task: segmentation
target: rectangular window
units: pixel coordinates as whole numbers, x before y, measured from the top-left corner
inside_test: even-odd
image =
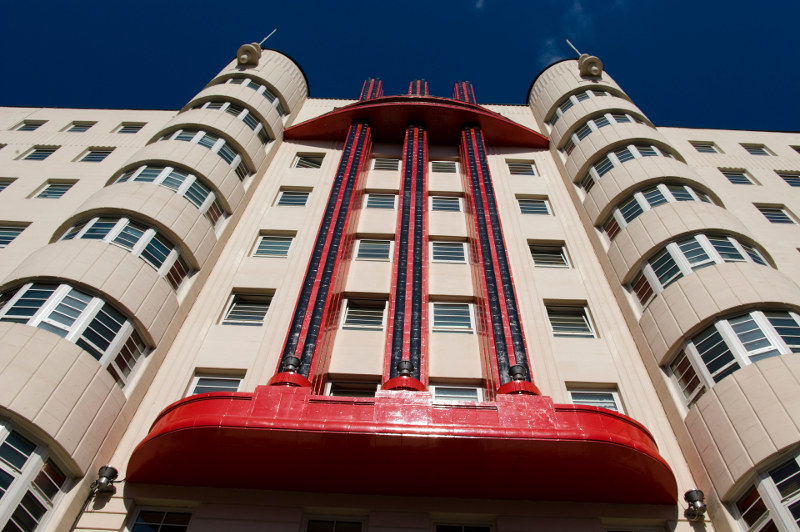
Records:
[[[778,175],[789,185],[793,187],[800,187],[800,173],[778,172]]]
[[[334,396],[353,397],[374,397],[376,393],[379,383],[375,382],[345,381],[330,380],[326,386],[326,395]]]
[[[774,155],[771,151],[767,149],[765,145],[761,144],[740,144],[746,151],[752,155],[761,156],[767,156]]]
[[[682,351],[670,365],[671,372],[679,387],[686,401],[687,406],[692,406],[702,395],[705,391],[705,386],[698,375],[685,351]]]
[[[193,379],[188,395],[194,395],[203,393],[218,392],[238,392],[240,387],[242,376],[215,375],[201,374],[196,374]]]
[[[373,161],[373,170],[380,170],[395,171],[399,170],[400,160],[396,158],[375,158]]]
[[[290,236],[268,235],[261,235],[258,239],[255,250],[253,252],[253,256],[262,257],[287,257],[293,238]]]
[[[38,198],[57,199],[62,197],[74,184],[74,182],[66,183],[55,183],[49,182],[33,197]]]
[[[760,206],[756,205],[757,209],[772,223],[779,224],[795,224],[794,219],[783,206]]]
[[[309,192],[301,191],[281,191],[279,194],[278,200],[276,204],[279,206],[305,206],[309,196]]]
[[[144,127],[145,123],[122,123],[119,127],[115,133],[122,134],[134,134],[140,131]]]
[[[130,527],[130,532],[186,532],[191,518],[192,513],[184,512],[145,510],[140,510],[135,521]]]
[[[517,198],[521,214],[526,214],[551,215],[550,205],[546,199],[526,198]]]
[[[590,390],[582,389],[574,390],[570,389],[569,392],[572,404],[593,406],[607,409],[624,414],[617,390]]]
[[[535,163],[532,161],[514,161],[506,160],[506,162],[510,175],[520,175],[535,176],[536,174]]]
[[[444,173],[458,173],[458,166],[456,161],[431,161],[430,166],[431,172]]]
[[[437,385],[429,385],[435,401],[460,402],[478,402],[482,400],[481,390],[476,387]]]
[[[653,289],[644,273],[640,273],[631,284],[631,288],[639,300],[642,307],[646,306],[653,297],[654,293]]]
[[[450,303],[436,302],[432,304],[432,316],[433,314],[432,327],[433,331],[452,332],[472,332],[473,329],[471,305],[467,303]]]
[[[367,193],[366,208],[394,209],[397,197],[396,194],[374,193]]]
[[[721,153],[713,142],[697,141],[690,141],[690,144],[695,148],[697,152],[702,153]]]
[[[466,263],[465,243],[460,242],[431,241],[431,255],[432,261],[437,262]]]
[[[733,184],[741,184],[750,185],[754,184],[752,180],[745,171],[741,170],[724,170],[720,169],[721,173]]]
[[[342,327],[348,329],[383,330],[386,301],[381,300],[347,299]]]
[[[294,160],[292,167],[295,168],[316,169],[320,168],[324,158],[324,154],[308,154],[304,155],[300,154],[297,154]]]
[[[563,245],[549,245],[529,244],[530,253],[536,267],[557,268],[569,268],[570,266],[565,249]]]
[[[39,161],[44,160],[47,158],[59,148],[57,147],[36,147],[22,158],[25,160]]]
[[[431,211],[440,211],[461,212],[461,198],[453,196],[431,196]]]
[[[358,260],[363,260],[386,261],[390,260],[392,243],[390,240],[359,239],[357,242],[357,249],[355,257]]]
[[[65,130],[68,132],[84,132],[91,128],[96,122],[74,122]]]
[[[47,121],[26,120],[20,124],[14,129],[17,131],[34,131]]]
[[[547,306],[547,310],[552,332],[555,337],[581,337],[590,338],[595,336],[585,308],[580,307]]]
[[[0,224],[0,248],[3,248],[9,245],[16,237],[20,235],[25,228],[25,226],[13,225],[6,225]]]
[[[263,323],[271,301],[271,296],[266,295],[244,294],[234,294],[225,312],[222,324],[227,325],[261,326]]]
[[[0,178],[0,192],[1,192],[7,188],[11,183],[13,183],[14,179],[2,178]]]
[[[88,150],[85,154],[80,160],[82,162],[102,162],[113,150],[113,148],[93,148]]]

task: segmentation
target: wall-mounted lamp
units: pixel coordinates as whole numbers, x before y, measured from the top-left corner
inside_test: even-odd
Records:
[[[284,359],[282,366],[282,372],[290,372],[292,373],[297,372],[301,364],[301,360],[294,356],[289,356]]]
[[[515,364],[508,368],[508,373],[512,380],[517,381],[526,380],[527,376],[527,371],[525,367],[519,364]]]
[[[113,482],[118,478],[118,470],[110,465],[105,465],[100,468],[98,472],[98,477],[90,486],[91,494],[102,493],[114,492]]]
[[[396,364],[396,368],[400,376],[407,376],[405,377],[411,376],[415,368],[413,363],[408,360],[402,360]]]
[[[706,512],[707,507],[704,501],[704,493],[698,489],[694,489],[687,491],[684,495],[684,499],[688,504],[688,506],[684,513],[685,517],[691,521],[701,520]]]

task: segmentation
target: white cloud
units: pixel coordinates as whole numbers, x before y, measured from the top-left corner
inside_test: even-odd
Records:
[[[476,8],[474,9],[481,9],[483,8],[485,4],[485,0],[477,0],[474,7]]]

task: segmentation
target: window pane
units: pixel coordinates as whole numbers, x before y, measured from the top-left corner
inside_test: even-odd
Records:
[[[745,257],[741,254],[732,242],[728,238],[724,237],[709,236],[708,238],[712,245],[725,262],[736,262],[745,261]]]
[[[395,194],[387,194],[369,193],[367,196],[366,208],[374,208],[395,209]]]
[[[643,209],[639,204],[637,198],[631,198],[619,207],[620,212],[625,220],[625,221],[629,223],[643,213]]]
[[[198,377],[195,385],[192,391],[192,394],[196,394],[214,392],[237,392],[242,378],[234,377]]]
[[[711,265],[714,261],[708,255],[696,238],[693,237],[676,243],[690,264],[692,269],[695,270]]]
[[[236,294],[227,311],[224,319],[222,323],[226,325],[234,325],[261,326],[269,307],[270,299],[268,296],[261,296]]]
[[[735,359],[731,351],[714,325],[707,329],[693,338],[692,340],[702,360],[708,369],[715,382],[718,382],[731,373],[739,369],[740,365]]]
[[[618,412],[620,411],[613,393],[611,392],[595,391],[570,391],[571,399],[573,404],[581,405],[594,406],[604,408]]]
[[[667,200],[658,188],[654,187],[655,188],[648,189],[643,192],[644,197],[651,207],[655,207],[659,205],[667,202]]]
[[[306,192],[282,191],[280,196],[277,205],[282,206],[305,206],[310,193]]]
[[[440,242],[436,241],[431,243],[432,251],[432,261],[451,262],[464,263],[466,260],[464,249],[464,244],[459,242]]]
[[[135,246],[147,230],[146,226],[129,221],[118,235],[113,240],[113,242],[129,250]]]
[[[800,352],[800,327],[789,312],[764,312],[765,315],[770,323],[788,346],[792,352]]]
[[[536,267],[567,268],[569,265],[563,246],[544,246],[531,244],[529,247],[534,263]]]
[[[536,214],[549,215],[550,213],[549,206],[546,200],[542,199],[518,198],[521,213],[526,214]]]
[[[517,162],[507,161],[507,164],[510,174],[515,175],[528,175],[532,176],[535,175],[535,165],[531,162]]]
[[[363,260],[390,260],[391,241],[387,240],[368,240],[364,239],[357,242],[357,250],[356,259]]]
[[[771,343],[750,314],[729,319],[728,321],[753,362],[766,358],[779,355],[780,353]]]
[[[469,304],[447,303],[433,303],[433,324],[434,330],[451,330],[470,331],[472,327],[471,320],[470,308]]]
[[[383,318],[386,301],[368,301],[348,300],[343,324],[345,328],[354,328],[380,330],[383,328]]]
[[[440,196],[431,196],[431,210],[436,211],[444,211],[459,212],[461,211],[460,198],[456,197]]]
[[[683,276],[681,271],[677,264],[666,249],[655,256],[649,262],[655,274],[664,289],[665,288]]]
[[[22,469],[27,460],[34,451],[36,447],[33,443],[25,438],[15,431],[11,431],[6,437],[4,442],[0,446],[0,459],[1,459],[18,470]]]
[[[375,158],[373,164],[373,168],[376,170],[386,170],[395,171],[399,169],[400,160],[392,158]]]
[[[583,308],[570,309],[554,308],[548,307],[547,310],[549,319],[552,329],[553,335],[557,337],[594,337],[588,318]]]
[[[263,256],[284,257],[288,256],[288,251],[294,238],[285,236],[270,236],[261,236],[254,254],[256,256]]]

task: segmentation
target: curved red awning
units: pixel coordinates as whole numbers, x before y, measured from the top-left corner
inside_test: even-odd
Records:
[[[164,410],[132,455],[127,470],[127,482],[177,485],[340,493],[601,502],[633,504],[676,504],[677,487],[673,474],[657,450],[653,437],[637,422],[621,414],[594,407],[555,404],[547,397],[522,395],[498,396],[497,402],[450,404],[434,403],[427,392],[379,392],[375,399],[313,396],[308,388],[261,386],[253,393],[209,393],[180,400]]]
[[[364,121],[370,124],[374,142],[402,143],[408,124],[421,124],[425,126],[430,144],[445,144],[458,145],[463,126],[470,124],[481,125],[487,145],[508,147],[547,148],[550,140],[541,134],[480,106],[446,98],[415,96],[388,96],[354,103],[287,128],[284,132],[284,140],[343,140],[352,121]]]

